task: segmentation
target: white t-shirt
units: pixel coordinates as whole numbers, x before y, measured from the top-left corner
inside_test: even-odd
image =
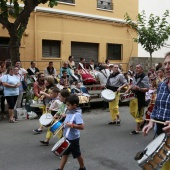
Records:
[[[8,74],[3,76],[2,77],[2,82],[5,82],[11,85],[17,85],[15,84],[20,83],[20,79],[16,76],[14,75],[12,76]],[[6,87],[4,85],[4,96],[15,96],[19,95],[19,87],[14,88]]]
[[[106,85],[108,77],[110,76],[110,71],[108,69],[105,69],[101,70],[101,71],[97,73],[96,77],[100,82],[102,85]]]

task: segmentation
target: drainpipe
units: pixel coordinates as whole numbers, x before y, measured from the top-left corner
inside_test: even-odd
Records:
[[[36,13],[36,9],[35,7],[34,14],[34,46],[35,50],[34,48],[35,52],[35,61],[39,60],[38,59],[37,48],[37,18]]]

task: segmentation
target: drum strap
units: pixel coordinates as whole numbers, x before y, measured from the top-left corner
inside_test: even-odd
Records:
[[[71,128],[68,128],[66,132],[65,138],[67,138]],[[71,124],[73,122],[75,115],[76,114],[74,114],[71,119],[70,122]]]

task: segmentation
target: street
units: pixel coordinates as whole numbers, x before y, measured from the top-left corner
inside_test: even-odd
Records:
[[[91,109],[91,112],[83,112],[83,117],[85,124],[85,129],[81,133],[81,138],[80,143],[82,154],[84,158],[87,170],[141,170],[134,158],[137,152],[142,151],[151,141],[154,135],[153,131],[145,138],[142,134],[134,135],[130,135],[130,132],[135,129],[135,124],[134,119],[129,115],[129,106],[121,106],[120,108],[121,126],[111,125],[107,125],[107,122],[110,121],[110,114],[108,110],[96,109]],[[39,141],[45,139],[46,129],[44,130],[42,134],[34,134],[32,130],[38,128],[39,124],[38,119],[30,120],[21,120],[16,123],[8,123],[6,118],[6,120],[0,121],[0,137],[1,135],[0,144],[0,170],[53,170],[57,168],[61,159],[51,152],[52,148],[57,141],[57,138],[53,138],[50,142],[49,146],[42,146]],[[65,170],[78,170],[79,166],[77,160],[74,160],[70,154]]]

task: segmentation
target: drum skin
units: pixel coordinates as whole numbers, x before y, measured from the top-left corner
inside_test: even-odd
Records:
[[[112,91],[108,89],[106,89],[102,91],[101,94],[101,98],[106,102],[110,102],[114,100],[116,96],[115,92]]]
[[[53,117],[52,114],[48,113],[46,113],[42,115],[39,120],[41,122],[39,123],[46,127],[50,127],[53,121]]]
[[[165,133],[163,133],[156,138],[150,143],[149,144],[144,150],[146,150],[146,152],[141,159],[137,161],[140,167],[144,170],[156,170],[158,168],[162,167],[163,164],[169,159],[170,153],[170,137],[166,136]]]

